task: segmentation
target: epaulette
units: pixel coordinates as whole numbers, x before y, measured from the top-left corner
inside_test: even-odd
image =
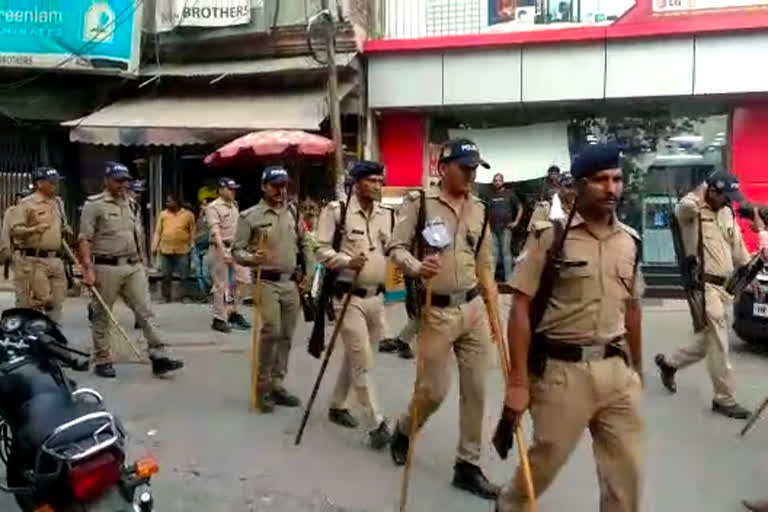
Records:
[[[421,193],[419,190],[410,190],[406,195],[406,199],[410,200],[411,201],[415,201],[419,200]]]
[[[327,205],[328,208],[333,209],[337,209],[341,207],[341,202],[337,200],[336,200],[329,202]]]
[[[379,203],[379,205],[382,209],[390,211],[394,211],[394,209],[392,206]]]
[[[256,210],[260,203],[257,203],[257,204],[246,209],[247,210],[240,211],[240,217],[244,218],[248,216],[251,213]]]
[[[627,233],[635,239],[637,240],[641,240],[641,238],[638,232],[633,228],[621,222],[618,222],[618,226]]]
[[[87,197],[86,201],[93,201],[100,200],[104,198],[105,194],[106,193],[103,192],[93,195]]]

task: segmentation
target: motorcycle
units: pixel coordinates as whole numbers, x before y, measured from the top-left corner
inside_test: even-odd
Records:
[[[4,311],[0,317],[0,457],[6,466],[6,485],[0,484],[0,490],[12,494],[23,512],[150,512],[155,509],[149,480],[159,469],[156,461],[149,457],[126,465],[124,430],[119,419],[105,409],[102,396],[95,390],[86,388],[76,389],[76,384],[65,375],[63,368],[87,372],[89,355],[69,347],[67,340],[54,322],[42,313],[28,309],[16,308]]]

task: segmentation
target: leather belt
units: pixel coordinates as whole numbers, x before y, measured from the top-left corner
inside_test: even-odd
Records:
[[[293,274],[287,273],[282,273],[278,271],[270,270],[261,270],[261,279],[272,282],[290,281],[293,277]]]
[[[546,342],[546,354],[548,358],[570,362],[577,362],[596,361],[614,357],[620,357],[627,360],[627,356],[623,348],[618,345],[624,338],[623,336],[618,336],[606,343],[587,345],[569,343],[547,339]]]
[[[705,283],[709,283],[718,286],[724,286],[727,281],[727,278],[720,276],[705,273],[703,277]]]
[[[17,250],[21,255],[27,256],[45,258],[59,258],[58,251],[37,250],[37,249],[22,248]]]
[[[139,263],[141,260],[138,256],[134,255],[134,256],[115,257],[101,256],[94,256],[94,264],[99,265],[103,265],[116,266]]]
[[[476,286],[471,289],[459,291],[449,294],[432,294],[432,306],[443,308],[460,306],[470,302],[479,295],[479,288]],[[421,303],[425,305],[425,295],[422,293]]]
[[[335,296],[340,299],[341,298],[348,293],[361,298],[366,298],[376,296],[382,293],[384,293],[385,289],[383,285],[368,287],[358,287],[353,289],[351,283],[345,282],[337,282],[335,288]]]

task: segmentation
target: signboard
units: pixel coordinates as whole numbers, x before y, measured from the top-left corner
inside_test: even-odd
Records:
[[[193,2],[186,0],[157,0],[156,17],[156,32],[163,32],[171,31],[178,27],[222,27],[242,25],[250,23],[252,7],[263,9],[265,0],[197,0]]]
[[[439,167],[439,161],[441,153],[442,145],[440,144],[429,143],[427,148],[428,166],[427,164],[428,174],[428,178],[440,178]]]
[[[653,11],[656,13],[662,13],[696,11],[740,8],[755,7],[768,7],[768,0],[653,0]]]
[[[60,68],[133,73],[137,71],[140,48],[142,2],[134,0],[13,0],[0,3],[0,67],[37,68]]]

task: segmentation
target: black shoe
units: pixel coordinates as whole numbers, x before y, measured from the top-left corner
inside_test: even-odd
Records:
[[[382,449],[390,442],[391,436],[390,432],[387,425],[385,421],[382,421],[378,427],[374,430],[369,433],[370,447],[377,451]]]
[[[716,413],[720,414],[729,418],[743,420],[749,418],[751,412],[738,404],[734,404],[729,406],[722,405],[712,401],[712,411]]]
[[[675,376],[677,369],[668,364],[663,354],[657,354],[654,359],[656,364],[659,369],[662,383],[667,390],[671,393],[676,393],[677,389],[675,380]]]
[[[224,333],[231,333],[231,328],[228,323],[218,318],[214,318],[211,326],[213,330],[218,331]]]
[[[271,393],[271,398],[274,402],[275,405],[287,407],[299,407],[301,403],[300,399],[283,388],[276,388]]]
[[[261,413],[268,414],[273,412],[275,408],[276,404],[272,393],[267,392],[262,394],[259,398],[259,409]]]
[[[184,363],[180,360],[172,359],[168,357],[151,358],[152,371],[155,376],[161,376],[173,371],[179,370],[184,367]]]
[[[94,366],[94,373],[98,376],[104,378],[116,378],[116,371],[111,363],[105,363],[103,364],[98,364]]]
[[[414,358],[414,354],[412,349],[411,349],[410,345],[399,339],[397,339],[396,342],[398,346],[398,354],[400,358],[404,359],[409,360]]]
[[[455,488],[464,490],[482,498],[490,500],[497,498],[500,491],[499,486],[490,483],[484,475],[482,471],[478,466],[462,461],[458,461],[454,467],[454,476],[452,484]]]
[[[247,330],[251,328],[251,324],[239,313],[233,313],[229,315],[228,321],[231,326],[236,329],[241,330]]]
[[[380,341],[378,351],[381,353],[393,353],[398,351],[398,346],[397,339],[391,338],[387,338]]]
[[[352,416],[348,409],[343,409],[329,408],[329,419],[331,422],[343,427],[352,429],[357,428],[359,424],[357,420]]]
[[[409,437],[401,432],[399,426],[395,426],[394,431],[391,436],[390,441],[390,455],[395,465],[402,466],[406,463],[409,446]]]

